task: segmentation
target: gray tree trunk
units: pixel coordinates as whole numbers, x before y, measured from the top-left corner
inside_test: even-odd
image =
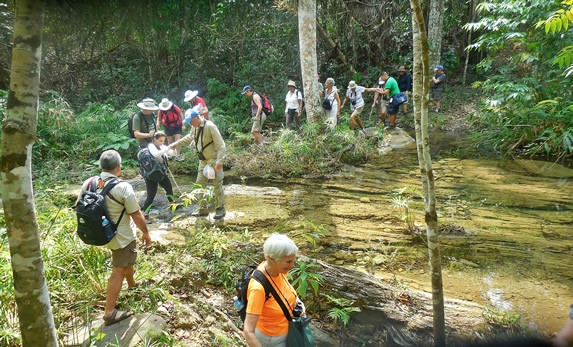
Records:
[[[425,25],[422,11],[419,0],[410,0],[412,12],[414,70],[413,89],[416,139],[418,156],[425,202],[425,218],[431,275],[433,319],[434,346],[445,346],[445,320],[443,286],[441,268],[440,246],[437,233],[438,227],[435,199],[435,186],[429,144],[428,121],[428,111],[430,84],[432,73],[429,57],[428,41],[425,32]]]
[[[323,114],[319,93],[319,85],[317,79],[318,72],[317,67],[316,38],[316,0],[298,0],[298,24],[299,34],[300,56],[305,102],[305,106],[308,122],[319,122]]]
[[[441,59],[441,48],[443,27],[444,11],[444,0],[430,0],[430,9],[428,22],[428,32],[429,54],[429,59],[430,65],[432,69],[439,64],[442,64]]]
[[[36,134],[40,79],[40,75],[45,1],[39,0],[18,0],[15,6],[14,41],[7,109],[2,131],[1,176],[1,189],[14,279],[15,295],[23,346],[58,346],[58,342],[41,255],[39,233],[35,210],[31,171],[32,148]]]

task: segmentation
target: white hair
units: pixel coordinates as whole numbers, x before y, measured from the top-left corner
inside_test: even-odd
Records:
[[[298,248],[292,240],[287,236],[283,234],[273,233],[268,237],[263,246],[264,255],[266,260],[269,257],[278,260],[283,257],[292,255],[298,253]]]

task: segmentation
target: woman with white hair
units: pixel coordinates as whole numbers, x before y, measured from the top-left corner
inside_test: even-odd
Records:
[[[286,347],[286,342],[289,324],[280,306],[272,295],[266,295],[263,285],[257,280],[252,278],[248,286],[246,315],[243,332],[249,347]],[[289,310],[292,316],[304,315],[304,307],[298,298],[295,290],[286,278],[286,274],[293,268],[298,248],[292,240],[283,234],[273,233],[265,242],[263,247],[265,260],[257,268],[265,276]]]
[[[336,128],[338,118],[340,115],[340,98],[333,78],[328,78],[325,82],[326,87],[324,92],[323,107],[325,111],[327,125],[332,128]]]

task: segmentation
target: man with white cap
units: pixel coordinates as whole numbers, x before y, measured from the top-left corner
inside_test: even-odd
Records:
[[[350,99],[350,107],[352,112],[350,118],[350,127],[353,131],[356,123],[360,128],[362,133],[366,134],[362,123],[360,117],[360,115],[363,111],[365,104],[362,94],[365,92],[376,92],[378,88],[368,88],[361,86],[357,85],[355,81],[350,81],[347,90],[345,98],[340,108],[341,111]]]
[[[435,67],[435,74],[432,78],[431,89],[431,98],[433,102],[435,108],[435,112],[439,112],[440,108],[442,95],[445,87],[446,81],[446,76],[444,72],[444,68],[441,64]]]
[[[169,144],[181,139],[183,131],[185,130],[185,126],[183,123],[183,115],[181,109],[167,98],[163,98],[159,105],[159,110],[157,116],[157,122],[156,127],[159,129],[162,124]],[[180,154],[180,146],[175,147],[175,161],[183,161],[183,158]]]
[[[193,144],[200,160],[198,170],[196,183],[203,187],[207,186],[208,180],[203,171],[207,165],[214,167],[215,171],[215,177],[213,182],[214,196],[216,209],[214,219],[221,219],[225,216],[223,180],[224,176],[223,168],[222,164],[226,155],[226,148],[225,143],[217,127],[212,121],[202,118],[195,109],[190,109],[185,112],[184,124],[191,124],[193,128],[190,133],[178,141],[169,145],[170,149],[182,144]],[[202,198],[199,203],[200,207],[198,212],[199,216],[207,216],[209,213],[206,201]]]
[[[188,103],[199,112],[199,116],[200,115],[207,120],[209,120],[209,114],[207,106],[203,98],[199,97],[198,95],[198,91],[194,91],[188,90],[185,92],[185,96],[184,101]]]
[[[154,99],[150,98],[146,98],[137,104],[140,110],[133,118],[133,133],[138,142],[140,148],[146,148],[152,141],[154,133],[157,131],[156,123],[154,117],[154,111],[157,111],[159,109]]]

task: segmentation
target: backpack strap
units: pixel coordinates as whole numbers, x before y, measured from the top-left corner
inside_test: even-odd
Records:
[[[265,275],[259,270],[255,269],[253,272],[252,278],[256,280],[263,286],[265,290],[265,294],[270,293],[275,299],[281,308],[285,317],[289,322],[293,320],[289,310],[279,295],[276,290],[270,283]]]
[[[120,183],[121,182],[117,178],[113,178],[106,182],[101,192],[101,195],[105,197],[105,196],[109,196],[112,200],[119,204],[121,204],[121,202],[120,202],[110,194],[111,189],[113,189],[116,185]],[[113,223],[117,226],[120,222],[126,210],[124,205],[124,207],[117,222]],[[109,217],[109,213],[107,209],[107,207],[104,203],[106,215]],[[95,176],[99,181],[100,177],[99,176]]]

